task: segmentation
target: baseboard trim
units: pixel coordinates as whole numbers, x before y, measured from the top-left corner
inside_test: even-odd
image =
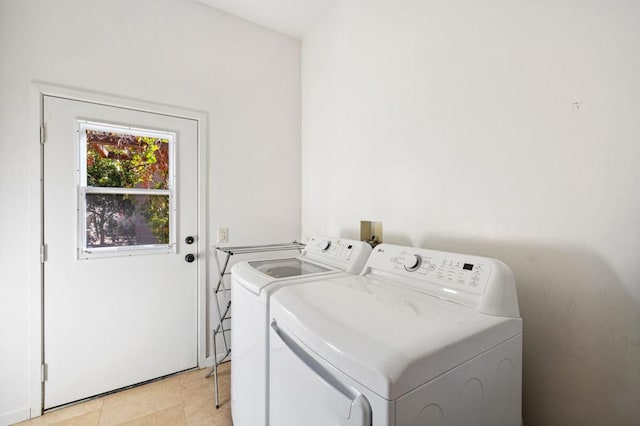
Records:
[[[5,426],[20,422],[26,420],[30,419],[31,410],[28,408],[18,410],[4,413],[0,413],[0,426]]]

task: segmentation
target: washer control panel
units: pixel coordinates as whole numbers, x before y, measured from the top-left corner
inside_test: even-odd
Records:
[[[359,273],[363,268],[371,252],[371,248],[369,244],[361,241],[334,238],[316,237],[312,237],[307,243],[301,257],[310,260],[338,268],[353,273]]]

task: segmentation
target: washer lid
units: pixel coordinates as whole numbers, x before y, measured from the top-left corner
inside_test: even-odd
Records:
[[[231,270],[232,274],[232,279],[256,295],[260,294],[264,288],[277,281],[286,281],[338,273],[340,270],[327,266],[320,265],[296,258],[286,258],[282,259],[273,259],[258,261],[245,261],[234,265]]]
[[[292,258],[288,259],[267,260],[257,261],[250,261],[247,263],[257,270],[273,278],[284,278],[326,272],[330,271],[330,269],[325,267],[302,261],[296,258]]]
[[[387,400],[393,400],[521,332],[521,320],[483,314],[467,307],[366,276],[350,276],[329,280],[317,281],[300,286],[286,287],[276,292],[272,299],[271,315],[281,328],[294,335],[312,350],[335,367]]]

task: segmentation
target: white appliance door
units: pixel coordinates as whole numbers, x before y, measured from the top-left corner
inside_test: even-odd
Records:
[[[341,382],[332,371],[332,367],[322,360],[315,357],[293,336],[278,326],[275,320],[271,323],[270,340],[270,383],[269,416],[271,425],[340,426],[370,426],[372,419],[371,407],[368,400],[354,388]]]
[[[197,207],[197,122],[188,119],[67,99],[44,96],[45,141],[44,148],[44,240],[47,248],[44,266],[44,357],[47,373],[44,389],[44,408],[50,408],[197,366],[197,272],[198,268]]]

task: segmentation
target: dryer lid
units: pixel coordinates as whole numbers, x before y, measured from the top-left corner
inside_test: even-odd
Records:
[[[281,328],[294,335],[313,351],[335,367],[387,400],[393,400],[521,332],[521,320],[484,314],[464,306],[365,276],[350,276],[329,280],[317,281],[301,286],[294,286],[281,289],[272,298],[271,316]]]

